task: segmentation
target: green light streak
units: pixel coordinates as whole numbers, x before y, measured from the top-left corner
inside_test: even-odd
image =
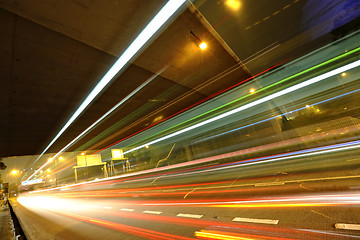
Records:
[[[263,92],[268,89],[297,77],[312,71],[316,69],[324,66],[340,59],[357,52],[360,51],[360,47],[359,47],[352,50],[333,58],[314,66],[300,72],[288,77],[281,80],[275,83],[269,85],[258,90],[257,89],[257,93],[259,93]],[[196,116],[185,121],[177,124],[161,131],[154,134],[148,137],[142,139],[126,147],[129,147],[138,144],[138,143],[154,137],[161,134],[166,131],[168,131],[177,127],[184,124],[197,119],[220,109],[245,99],[253,94],[249,93],[249,94],[243,96],[239,98],[224,104],[213,109]]]

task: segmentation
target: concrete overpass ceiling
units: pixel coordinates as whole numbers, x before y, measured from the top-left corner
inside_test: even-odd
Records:
[[[2,83],[0,157],[39,154],[44,149],[104,74],[137,35],[167,1],[34,1],[0,1],[1,33],[1,65]],[[100,148],[148,126],[179,111],[216,92],[250,76],[248,72],[239,65],[238,61],[218,38],[209,33],[210,28],[189,3],[155,40],[123,71],[114,80],[47,152],[54,152],[58,151],[142,83],[162,69],[162,73],[90,133],[69,149]],[[200,51],[190,31],[207,41],[211,51]],[[232,76],[221,76],[221,73],[235,66]],[[95,145],[94,138],[102,143]]]
[[[146,25],[151,20],[167,1],[163,0],[141,1],[143,0],[121,0],[123,1],[109,0],[100,1],[94,0],[54,0],[48,1],[44,0],[28,1],[18,1],[16,0],[6,1],[1,0],[1,6],[6,10],[40,25],[69,37],[85,44],[114,56],[119,57],[124,50]]]

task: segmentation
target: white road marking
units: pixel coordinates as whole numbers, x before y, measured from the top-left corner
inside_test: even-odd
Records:
[[[350,161],[348,162],[352,161],[356,161],[360,160],[360,159],[350,159],[345,161]]]
[[[190,214],[186,214],[180,213],[176,215],[180,217],[194,218],[198,218],[198,219],[204,216],[202,215]]]
[[[339,229],[354,230],[360,230],[360,224],[352,224],[340,223],[336,223],[335,226],[335,228]]]
[[[244,222],[256,223],[271,224],[276,224],[274,225],[278,224],[279,220],[265,219],[260,219],[248,218],[244,218],[236,217],[231,221]]]
[[[156,215],[163,213],[159,211],[150,211],[146,210],[144,211],[143,212],[143,213],[156,214],[158,214]]]
[[[129,211],[130,212],[135,210],[133,209],[129,209],[123,208],[119,210],[124,211]]]
[[[104,207],[104,209],[112,209],[112,207]]]
[[[280,185],[284,185],[284,182],[269,182],[265,183],[259,183],[253,185],[255,186],[269,186]]]

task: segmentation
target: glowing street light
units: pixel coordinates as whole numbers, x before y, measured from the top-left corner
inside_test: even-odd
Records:
[[[255,89],[253,88],[251,88],[250,91],[251,95],[253,93],[255,93]]]
[[[225,3],[228,7],[235,11],[239,10],[241,6],[240,0],[227,0]]]
[[[202,49],[203,50],[207,48],[207,44],[204,42],[203,42],[199,44],[200,49]]]
[[[201,39],[195,35],[196,34],[192,31],[190,31],[190,33],[195,39],[194,38],[195,43],[199,46],[199,48],[203,50],[207,48],[207,44],[205,42],[201,41]]]
[[[19,172],[19,170],[14,170],[10,173],[13,175],[17,175]]]

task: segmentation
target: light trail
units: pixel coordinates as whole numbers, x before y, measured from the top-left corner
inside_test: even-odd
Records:
[[[117,231],[148,238],[158,234],[160,237],[154,239],[178,239],[189,239],[189,238],[142,228],[122,224],[114,221],[121,221],[124,219],[133,219],[139,221],[145,221],[149,222],[183,226],[199,228],[218,228],[227,229],[233,231],[226,233],[230,236],[247,237],[263,236],[266,239],[297,239],[296,236],[306,233],[307,239],[328,239],[332,235],[336,236],[340,234],[331,232],[306,229],[289,228],[278,226],[246,224],[241,222],[211,220],[203,218],[199,219],[195,218],[187,218],[154,214],[146,214],[144,210],[124,208],[125,201],[114,200],[101,202],[98,200],[90,201],[80,196],[81,201],[65,200],[61,197],[53,198],[37,196],[38,197],[31,197],[19,198],[19,203],[31,210],[40,208],[59,215],[75,219],[80,221],[94,224]],[[237,208],[242,207],[251,208],[302,207],[325,206],[336,206],[330,203],[345,201],[350,198],[356,198],[358,202],[360,198],[359,192],[353,196],[342,194],[334,194],[328,195],[324,194],[277,198],[271,198],[255,200],[215,202],[205,202],[201,199],[196,203],[155,203],[145,205],[160,206],[200,205],[203,207],[230,207]],[[102,219],[92,217],[94,216],[102,216]],[[276,206],[275,201],[279,202],[280,206]],[[139,206],[145,204],[134,203]]]
[[[78,198],[80,197],[97,198],[142,197],[167,197],[182,196],[190,194],[200,196],[215,196],[221,194],[221,196],[227,196],[224,194],[245,193],[265,193],[273,191],[279,191],[283,193],[286,191],[303,190],[299,184],[298,174],[295,179],[282,181],[276,183],[282,183],[281,185],[259,186],[265,182],[255,182],[234,184],[230,186],[228,185],[215,185],[218,184],[224,184],[216,182],[205,184],[194,185],[190,188],[184,188],[185,185],[174,185],[154,187],[134,188],[130,188],[122,189],[120,185],[117,190],[92,190],[86,191],[79,189],[81,193],[77,192],[73,192],[53,193],[53,196],[57,196],[65,198]],[[322,177],[323,178],[301,178],[301,183],[312,182],[354,179],[360,178],[360,176],[354,175],[352,176]],[[187,199],[186,203],[193,203],[199,200]],[[203,202],[209,202],[205,199],[202,199]],[[135,204],[139,204],[138,200]],[[126,203],[131,205],[131,202]],[[235,189],[240,188],[242,189]]]
[[[221,171],[225,169],[234,168],[243,166],[273,162],[305,157],[336,152],[340,151],[351,150],[360,148],[360,140],[356,141],[333,145],[315,148],[292,152],[279,154],[275,155],[262,157],[234,162],[215,165],[173,172],[168,173],[160,176],[163,178],[168,178],[176,176],[183,176],[202,173],[214,171]],[[156,172],[156,170],[160,170],[176,168],[185,166],[189,166],[201,163],[205,163],[227,158],[239,156],[248,151],[246,149],[237,151],[201,159],[190,162],[182,163],[173,165],[160,169],[155,169],[151,172]]]
[[[162,141],[173,136],[183,133],[181,132],[175,132],[174,135],[166,136],[162,138],[146,144],[139,146],[141,147],[135,148],[135,150],[143,147],[157,142]],[[30,179],[33,176],[38,172],[42,170],[48,163],[47,161],[30,176],[26,179]],[[92,127],[98,122],[104,118],[100,118],[99,121],[98,121],[90,126],[86,131],[90,128]],[[209,122],[203,122],[198,125],[199,126],[201,126],[206,124]],[[148,81],[152,81],[150,79],[149,80],[139,87],[140,88],[147,84]],[[70,144],[81,136],[80,135],[70,143],[66,146],[72,145]],[[124,153],[127,153],[133,151],[134,151],[134,149],[132,149],[128,151]],[[194,126],[187,128],[191,130],[194,129]],[[127,138],[132,136],[138,133],[138,132],[127,137]],[[65,148],[60,151],[62,151],[67,148],[65,146]],[[56,154],[58,155],[62,152],[60,152]],[[134,90],[134,92],[137,92],[137,90]],[[111,111],[112,111],[111,109],[108,113]],[[85,133],[83,131],[83,133],[81,135]],[[213,120],[216,121],[217,119]],[[258,123],[263,122],[261,121]],[[354,52],[356,50],[355,48]],[[122,103],[122,102],[123,101],[119,102]],[[256,123],[254,123],[254,124],[258,124]],[[141,130],[142,131],[146,129]],[[121,141],[125,139],[120,140]],[[197,127],[196,125],[195,128]],[[170,117],[172,117],[171,115]],[[264,121],[266,120],[262,120]],[[149,127],[151,127],[150,125]],[[243,126],[242,128],[244,128]],[[188,129],[187,131],[189,131]]]
[[[117,109],[124,103],[137,93],[143,88],[151,82],[169,67],[165,66],[157,73],[152,76],[144,82],[119,102],[102,116],[92,124],[74,139],[63,148],[57,153],[52,157],[55,158],[65,151],[78,140],[82,137],[98,124],[113,112]]]
[[[360,47],[359,47],[352,50],[338,56],[326,61],[309,68],[302,71],[286,78],[279,81],[270,85],[257,90],[257,94],[265,91],[268,89],[280,84],[285,83],[285,82],[295,78],[319,68],[345,57],[349,55],[357,52],[360,51]],[[152,136],[148,137],[150,138],[162,133],[163,132],[168,131],[188,122],[189,122],[204,116],[205,115],[225,107],[232,104],[240,101],[243,100],[252,95],[251,93],[250,93],[220,106],[206,112],[198,115],[197,116],[187,120],[183,122],[170,127],[164,130],[160,131]],[[143,140],[139,140],[138,142],[144,141],[144,138]]]
[[[258,105],[284,95],[321,81],[336,75],[354,68],[360,66],[360,60],[356,61],[336,69],[320,75],[290,87],[267,96],[257,100],[249,103],[227,112],[221,114],[217,116],[183,129],[170,134],[152,141],[146,143],[139,146],[126,151],[123,153],[126,154],[132,152],[141,148],[143,148],[168,139],[173,137],[195,129],[208,124],[242,111]]]
[[[135,176],[135,178],[131,181],[139,181],[160,176],[163,178],[168,178],[176,176],[183,176],[214,171],[220,171],[225,169],[270,162],[281,161],[289,159],[298,158],[320,154],[356,149],[360,148],[360,140],[351,142],[304,150],[257,158],[222,164],[196,168],[171,172],[165,174],[155,174],[154,173],[177,168],[194,165],[196,164],[209,162],[230,157],[241,155],[246,150],[243,150],[211,157],[196,160],[189,162],[181,163],[155,169],[151,169],[127,174],[80,183],[72,184],[60,187],[53,188],[34,191],[34,192],[43,192],[66,188],[81,186],[90,186],[110,184],[110,181],[119,181],[120,179],[124,179]],[[136,176],[145,174],[154,174],[140,177],[136,177]],[[334,177],[334,179],[350,178],[348,177]],[[323,179],[330,179],[328,178],[320,178]]]
[[[251,80],[271,70],[278,66],[274,66],[269,68],[251,77],[241,81],[238,83],[228,88],[224,89],[209,96],[199,101],[194,104],[179,111],[161,120],[146,127],[119,140],[93,153],[95,154],[100,152],[112,146],[125,140],[142,132],[163,122],[180,114],[211,99],[238,86]]]
[[[266,239],[273,240],[294,240],[291,238],[287,238],[273,237],[261,235],[245,234],[241,234],[233,232],[229,232],[210,230],[200,230],[202,231],[197,231],[195,232],[195,236],[200,239],[207,239],[228,240],[254,240],[261,239],[268,240]]]
[[[222,166],[221,170],[230,168],[237,167],[237,164],[241,164],[243,166],[258,164],[271,162],[280,161],[291,159],[303,157],[307,157],[327,153],[331,153],[340,151],[356,149],[360,148],[360,141],[351,142],[339,144],[311,149],[294,152],[281,154],[259,158],[249,160],[245,160],[221,165]],[[226,154],[222,154],[222,159],[224,156],[233,157],[238,154],[231,153]],[[214,168],[209,170],[203,170],[206,171],[216,171],[220,169],[212,166],[208,168]]]
[[[81,191],[81,194],[74,192],[62,193],[60,194],[54,193],[54,196],[57,196],[65,198],[77,198],[81,197],[94,198],[99,198],[134,197],[165,197],[184,196],[189,191],[179,190],[174,187],[174,191],[160,192],[153,192],[149,189],[139,192],[135,190],[131,191],[110,190],[96,191]],[[245,192],[250,193],[250,192],[254,193],[258,192],[274,190],[274,188],[264,187],[265,188],[255,187],[257,188],[251,187],[253,188],[230,190],[202,190],[190,193],[193,195],[198,195],[202,196],[207,195],[226,194],[233,193],[243,193]],[[286,188],[291,189],[295,188],[291,186],[289,187],[285,187],[281,188],[283,192]]]
[[[59,156],[59,155],[65,151],[76,142],[102,121],[108,116],[121,106],[124,103],[129,99],[152,81],[164,71],[169,67],[165,66],[157,73],[152,76],[144,82],[124,98],[120,101],[102,116],[93,123],[86,129],[64,147],[51,158],[54,159]],[[28,177],[25,181],[29,180],[32,177],[37,173],[47,166],[51,162],[46,162],[36,170],[33,174]]]
[[[125,233],[149,239],[158,240],[190,240],[194,238],[192,238],[184,237],[172,234],[156,231],[151,230],[132,226],[118,223],[111,221],[96,218],[79,215],[73,214],[72,213],[56,212],[57,214],[61,215],[85,222],[93,224],[114,230]]]
[[[243,129],[249,127],[262,123],[275,119],[279,117],[285,116],[289,114],[294,112],[303,110],[307,108],[306,106],[304,107],[298,108],[285,113],[281,114],[259,121],[246,125],[218,134],[196,141],[194,142],[197,143],[202,142],[220,136]],[[311,106],[318,105],[346,96],[356,93],[360,91],[360,89],[357,89],[334,97],[328,98],[328,99],[317,102],[310,104]]]
[[[299,207],[315,207],[336,206],[340,206],[351,205],[356,206],[360,204],[360,193],[356,192],[357,193],[345,193],[323,194],[318,193],[310,195],[291,196],[285,197],[265,197],[257,199],[251,198],[237,200],[235,199],[214,200],[210,199],[197,199],[192,201],[184,200],[165,201],[161,202],[155,201],[149,201],[146,203],[141,203],[141,205],[148,206],[192,206],[205,207],[228,208],[276,208]]]
[[[41,157],[67,129],[78,117],[96,97],[126,65],[150,39],[168,20],[183,4],[187,0],[169,0],[164,6],[148,24],[124,52],[114,64],[102,78],[74,113],[65,125],[61,129],[54,138],[43,151],[34,162],[41,158]]]

